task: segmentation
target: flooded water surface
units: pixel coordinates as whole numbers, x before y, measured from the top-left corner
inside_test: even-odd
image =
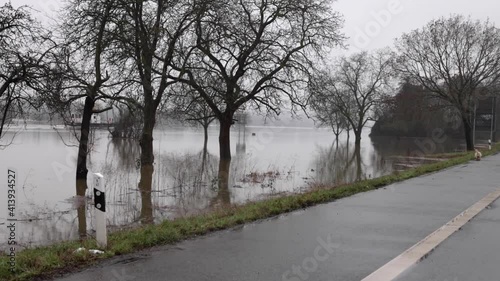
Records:
[[[362,139],[361,149],[356,152],[353,142],[348,142],[345,134],[337,144],[333,134],[327,130],[311,128],[261,127],[233,128],[231,143],[232,159],[230,168],[228,192],[221,193],[217,185],[219,164],[218,153],[218,127],[210,128],[208,150],[203,151],[203,131],[195,129],[168,129],[155,131],[155,159],[151,193],[142,198],[138,186],[141,174],[139,158],[140,150],[138,142],[122,139],[110,139],[107,130],[96,130],[93,135],[92,150],[89,159],[89,187],[86,198],[76,198],[75,175],[77,147],[77,141],[72,131],[61,129],[57,131],[48,127],[22,130],[15,136],[13,144],[0,151],[0,172],[12,167],[18,171],[17,211],[19,219],[17,240],[24,246],[47,244],[63,240],[78,239],[82,232],[92,236],[93,230],[92,173],[101,173],[104,177],[104,188],[106,193],[108,226],[113,229],[138,225],[142,217],[147,216],[156,221],[200,213],[222,203],[242,204],[249,201],[263,200],[270,197],[302,192],[324,185],[332,186],[384,175],[413,165],[397,163],[393,155],[417,157],[421,151],[437,153],[454,151],[458,147],[457,142],[450,140],[443,144],[434,144],[424,140],[387,138],[370,139],[368,129]],[[2,207],[0,211],[0,224],[5,223],[7,208]],[[7,241],[7,230],[3,226],[0,230],[0,241]],[[85,206],[85,213],[77,212],[78,206]],[[6,182],[6,172],[2,172],[1,181]],[[5,249],[7,244],[0,244],[0,249]],[[1,202],[0,206],[5,206],[7,202]]]

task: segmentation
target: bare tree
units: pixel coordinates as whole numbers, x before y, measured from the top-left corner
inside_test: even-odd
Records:
[[[178,121],[187,122],[191,124],[200,125],[204,131],[204,145],[203,151],[207,153],[208,139],[208,127],[217,119],[211,108],[198,93],[198,92],[186,84],[178,83],[171,91],[171,96],[168,102],[169,103],[167,111],[170,116]],[[213,101],[216,101],[217,95],[212,89],[207,91]],[[212,85],[217,85],[218,81],[212,81]],[[215,102],[219,104],[219,101]]]
[[[350,125],[344,115],[340,112],[336,106],[332,106],[329,102],[330,102],[328,95],[322,94],[316,94],[311,96],[311,99],[309,103],[310,108],[314,111],[314,118],[318,123],[319,127],[330,127],[335,135],[335,141],[338,147],[339,140],[339,136],[345,131],[349,132]],[[320,91],[322,89],[317,89]]]
[[[311,99],[316,103],[322,103],[322,107],[317,109],[324,110],[320,113],[324,115],[340,113],[354,132],[356,147],[360,146],[361,141],[362,131],[367,122],[374,120],[376,106],[382,102],[391,88],[392,68],[392,63],[391,54],[380,51],[373,54],[366,52],[357,53],[348,57],[341,58],[335,65],[335,71],[331,73],[324,71],[317,74],[310,85]]]
[[[123,138],[134,140],[139,140],[142,132],[142,113],[133,106],[127,107],[118,105],[114,108],[118,110],[118,116],[112,126],[112,130],[108,126],[108,130],[114,139],[118,139]]]
[[[79,140],[76,168],[76,195],[81,198],[85,196],[87,188],[87,177],[88,173],[87,160],[90,150],[89,146],[92,116],[112,109],[111,104],[103,105],[105,100],[120,101],[127,98],[116,98],[132,83],[127,80],[128,76],[122,65],[116,65],[110,59],[110,54],[116,43],[116,19],[120,8],[115,0],[94,1],[86,0],[68,0],[60,17],[60,21],[56,29],[60,38],[53,40],[56,47],[51,54],[51,67],[47,72],[45,86],[38,90],[44,95],[44,100],[52,110],[56,110],[65,119],[69,119],[71,115],[79,115],[77,111],[81,111],[81,123],[73,119],[67,122],[80,123],[79,134],[75,133]],[[80,220],[80,236],[86,236],[86,220]],[[78,207],[79,217],[85,218],[85,204]],[[83,105],[79,109],[77,105]]]
[[[234,1],[222,1],[214,0],[206,3],[196,20],[192,36],[194,48],[190,48],[185,51],[190,57],[184,65],[179,65],[178,69],[186,75],[180,80],[194,88],[210,107],[220,124],[219,142],[220,160],[220,185],[227,183],[228,174],[231,157],[230,142],[230,129],[234,122],[233,118],[236,111],[244,105],[248,104],[271,111],[277,114],[287,105],[294,110],[305,105],[306,97],[302,95],[307,83],[308,75],[325,53],[326,48],[340,45],[344,38],[339,31],[342,24],[341,16],[332,10],[329,0],[312,1],[305,0],[291,1],[252,1],[248,0]],[[206,82],[212,80],[221,82],[216,85]],[[216,93],[215,99],[211,96],[211,92]]]
[[[208,129],[211,124],[216,120],[216,118],[211,109],[206,103],[205,101],[198,97],[190,101],[186,100],[185,95],[181,100],[177,100],[174,111],[170,114],[175,118],[180,121],[184,121],[189,123],[198,125],[202,127],[204,131],[204,140],[203,151],[207,152],[208,140]]]
[[[115,4],[113,0],[99,1],[86,1],[74,0],[67,3],[66,12],[60,25],[62,30],[63,40],[61,55],[61,66],[59,73],[66,82],[63,92],[62,102],[69,103],[82,98],[85,100],[82,114],[77,161],[76,180],[86,183],[80,187],[77,183],[77,196],[84,196],[87,188],[86,182],[88,173],[87,162],[89,134],[92,115],[110,109],[109,107],[102,110],[96,109],[96,102],[101,98],[100,93],[112,86],[107,84],[110,80],[109,67],[104,60],[105,53],[110,44],[110,32],[111,19]]]
[[[189,107],[183,112],[189,117],[185,120],[195,122],[202,126],[204,130],[204,143],[203,150],[206,154],[208,143],[208,129],[211,123],[216,119],[213,113],[211,108],[201,99],[197,99],[191,103]]]
[[[198,1],[173,1],[162,0],[154,1],[132,0],[118,0],[122,7],[122,12],[116,36],[120,38],[121,43],[115,54],[115,60],[120,61],[132,68],[141,95],[136,98],[143,116],[143,124],[140,142],[141,150],[141,179],[139,185],[144,206],[141,218],[144,223],[152,223],[152,210],[147,203],[151,198],[153,166],[154,162],[153,145],[153,132],[157,119],[158,108],[169,94],[169,88],[177,82],[174,78],[178,76],[179,72],[170,66],[174,63],[178,63],[180,43],[185,33],[192,25]]]
[[[0,138],[2,137],[4,128],[12,118],[19,117],[19,114],[23,112],[26,106],[38,107],[39,100],[35,98],[33,88],[38,84],[42,74],[45,62],[44,59],[49,48],[46,45],[48,33],[43,30],[38,22],[34,20],[28,8],[24,6],[15,9],[9,2],[0,7],[0,116]]]
[[[92,115],[104,112],[111,109],[111,105],[103,106],[102,100],[125,101],[135,102],[134,100],[120,97],[120,93],[129,87],[132,82],[128,79],[127,71],[123,65],[116,65],[110,59],[111,53],[116,45],[116,19],[118,15],[119,7],[116,0],[95,1],[85,0],[69,0],[66,5],[59,24],[60,41],[52,54],[53,60],[53,66],[47,74],[47,80],[46,86],[43,90],[45,101],[53,108],[59,109],[64,117],[70,114],[72,105],[77,104],[83,99],[82,117],[79,138],[79,146],[77,158],[76,180],[77,184],[77,196],[84,196],[87,188],[87,157],[89,153],[89,138]]]
[[[491,87],[499,82],[500,74],[500,30],[488,21],[482,22],[456,15],[448,18],[442,18],[432,21],[422,28],[413,31],[404,35],[396,41],[396,47],[399,56],[397,62],[396,67],[401,75],[422,86],[428,91],[449,105],[453,106],[459,113],[463,124],[467,150],[474,150],[472,111],[475,104],[474,100],[486,89]]]

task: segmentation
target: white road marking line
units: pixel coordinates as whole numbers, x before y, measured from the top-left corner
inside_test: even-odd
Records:
[[[362,280],[360,281],[392,281],[408,269],[422,260],[448,238],[475,217],[487,207],[500,198],[500,189],[497,190],[489,194],[449,222],[398,256]]]

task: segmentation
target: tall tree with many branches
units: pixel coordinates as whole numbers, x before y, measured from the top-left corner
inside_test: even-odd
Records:
[[[120,8],[116,0],[91,1],[87,0],[68,0],[61,15],[57,30],[60,38],[55,39],[56,47],[52,53],[52,67],[47,73],[45,87],[40,90],[50,108],[57,110],[65,119],[71,114],[80,115],[75,110],[75,104],[83,103],[81,122],[73,121],[80,124],[78,138],[78,150],[76,168],[76,193],[79,198],[84,198],[87,188],[87,177],[88,173],[87,162],[89,152],[89,141],[92,116],[111,109],[111,106],[102,106],[104,100],[126,102],[127,97],[119,97],[121,93],[130,86],[131,82],[128,78],[127,69],[122,65],[117,65],[110,61],[110,57],[116,45],[117,17]],[[86,235],[85,204],[81,204],[78,209],[79,215],[79,228],[81,237]]]
[[[354,54],[348,57],[342,57],[334,66],[334,71],[319,71],[311,81],[309,89],[311,96],[312,104],[321,104],[321,107],[312,107],[321,115],[340,113],[352,129],[355,135],[355,143],[358,148],[361,142],[362,132],[367,122],[375,120],[376,107],[381,103],[392,88],[392,55],[387,52],[380,51],[373,53],[363,52]]]
[[[27,106],[37,107],[39,99],[35,98],[33,88],[37,88],[43,76],[44,70],[46,63],[45,59],[50,47],[47,43],[50,36],[32,16],[28,7],[22,6],[17,8],[13,7],[11,3],[7,3],[0,7],[0,119],[0,139],[4,133],[4,129],[8,124],[10,119],[19,116]]]
[[[77,185],[77,195],[84,196],[87,188],[86,182],[88,173],[87,162],[90,128],[92,115],[100,113],[111,108],[98,106],[98,100],[121,100],[117,97],[132,83],[127,78],[126,69],[121,65],[114,65],[109,58],[115,44],[116,21],[118,6],[115,0],[94,1],[84,0],[69,0],[59,24],[61,39],[54,55],[54,66],[47,77],[55,84],[48,83],[51,87],[46,91],[47,99],[50,105],[66,110],[76,101],[83,99],[84,103],[79,138],[79,146],[77,158],[76,180],[84,185]],[[70,115],[69,112],[63,111],[62,114]]]
[[[340,31],[343,22],[340,14],[332,10],[332,1],[326,0],[313,1],[307,0],[288,1],[274,0],[255,1],[251,0],[227,1],[216,0],[207,1],[196,19],[192,35],[192,47],[185,50],[186,63],[176,66],[184,75],[180,81],[191,86],[210,107],[220,124],[219,143],[220,162],[219,187],[226,188],[231,157],[230,140],[230,129],[234,122],[234,113],[244,105],[252,105],[259,109],[263,108],[277,114],[287,105],[294,110],[305,105],[307,98],[303,93],[306,87],[308,76],[325,54],[327,49],[341,45],[344,38]],[[219,84],[205,83],[216,80]]]
[[[182,122],[187,122],[191,124],[200,125],[204,131],[204,141],[203,150],[206,154],[208,147],[208,131],[209,127],[216,119],[216,117],[207,103],[198,95],[196,91],[187,85],[178,83],[172,93],[169,104],[172,108],[166,111],[170,115],[175,119]],[[208,93],[213,97],[215,98],[215,93]]]
[[[143,203],[141,218],[144,223],[152,223],[151,195],[152,187],[152,176],[154,171],[153,132],[157,119],[158,108],[169,95],[170,86],[178,82],[175,78],[179,76],[179,71],[173,68],[172,64],[179,64],[182,40],[186,32],[193,24],[199,5],[198,1],[186,0],[177,1],[169,0],[146,1],[140,0],[116,0],[122,5],[122,13],[119,20],[117,36],[120,41],[118,51],[114,54],[114,59],[127,65],[133,69],[137,90],[141,94],[136,96],[137,106],[142,114],[143,126],[140,140],[141,154],[141,179],[139,185]]]
[[[314,111],[314,118],[320,127],[330,127],[335,135],[335,141],[338,147],[340,135],[345,131],[349,134],[350,124],[342,113],[336,107],[331,105],[329,102],[328,95],[313,95],[309,103],[309,107]]]
[[[487,91],[498,83],[500,79],[500,30],[488,21],[482,22],[456,15],[448,18],[442,18],[432,21],[422,28],[413,31],[404,35],[396,41],[396,47],[398,54],[396,68],[402,76],[414,83],[418,83],[435,96],[454,108],[460,115],[463,125],[467,150],[474,150],[473,129],[473,114],[475,101],[482,92]]]

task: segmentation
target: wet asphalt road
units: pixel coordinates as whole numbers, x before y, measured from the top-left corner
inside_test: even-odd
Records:
[[[113,281],[151,280],[172,281],[218,280],[222,281],[239,280],[245,281],[266,280],[300,280],[359,281],[443,225],[500,186],[500,154],[477,162],[473,162],[433,174],[413,179],[377,190],[264,221],[180,243],[174,246],[161,247],[131,255],[115,258],[102,263],[98,266],[57,280],[76,281],[100,280]],[[497,202],[492,210],[487,210],[465,227],[463,231],[456,234],[425,261],[411,269],[401,280],[428,280],[451,281],[474,280],[498,280],[500,264],[500,244],[495,236],[499,237],[499,225],[500,213]],[[484,275],[484,279],[475,278],[475,271],[491,271],[497,275]],[[497,242],[493,247],[481,241]],[[475,256],[481,254],[485,262]],[[466,250],[466,255],[459,255]]]
[[[500,280],[500,202],[498,201],[490,206],[493,208],[484,210],[481,214],[443,243],[425,260],[412,268],[396,281],[467,281],[471,280],[478,281],[492,281]]]

